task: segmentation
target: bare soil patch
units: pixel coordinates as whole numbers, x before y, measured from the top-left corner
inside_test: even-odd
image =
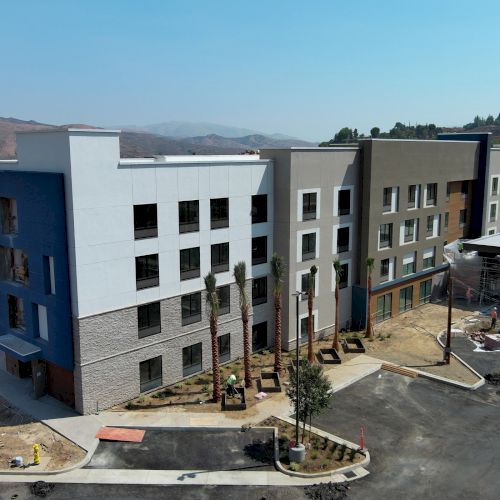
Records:
[[[85,456],[85,451],[42,423],[34,420],[12,407],[5,401],[0,398],[0,470],[10,470],[10,461],[17,456],[22,456],[25,466],[33,463],[33,444],[38,444],[40,448],[40,465],[34,466],[29,466],[29,470],[58,470],[79,463]]]

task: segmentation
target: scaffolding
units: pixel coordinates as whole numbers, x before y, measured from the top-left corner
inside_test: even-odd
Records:
[[[463,299],[469,302],[476,302],[482,307],[486,307],[498,302],[500,298],[500,255],[493,257],[489,256],[480,256],[477,251],[464,251],[459,240],[445,246],[444,252],[450,263],[453,280],[454,297]]]

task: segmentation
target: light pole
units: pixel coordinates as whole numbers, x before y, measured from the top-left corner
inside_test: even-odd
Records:
[[[291,295],[296,296],[296,364],[295,368],[296,380],[296,414],[295,437],[295,446],[289,449],[289,461],[299,463],[305,460],[305,448],[303,444],[299,443],[299,381],[300,355],[300,332],[299,309],[299,305],[301,297],[305,293],[298,291]]]
[[[446,345],[444,350],[443,361],[444,364],[450,364],[451,350],[451,333],[452,311],[452,305],[453,285],[451,271],[451,261],[447,255],[443,254],[449,265],[448,272],[448,307],[447,330]]]

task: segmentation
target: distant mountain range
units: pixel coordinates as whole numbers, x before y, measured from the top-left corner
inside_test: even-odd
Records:
[[[120,137],[121,157],[139,157],[159,155],[214,154],[239,154],[251,150],[256,150],[264,148],[286,148],[295,146],[302,147],[316,146],[318,144],[282,136],[275,133],[273,137],[260,134],[248,134],[241,137],[235,136],[229,138],[218,134],[203,135],[191,137],[174,137],[124,127]],[[26,121],[15,118],[0,118],[0,159],[14,158],[16,149],[15,138],[15,132],[47,129],[82,128],[100,128],[91,125],[81,124],[54,125],[36,122],[32,120]],[[225,127],[227,131],[234,131],[234,127]],[[175,123],[181,124],[185,122],[167,122],[170,124]],[[247,129],[235,129],[244,132]],[[197,125],[212,125],[210,124],[193,124]],[[182,130],[188,131],[188,127]]]

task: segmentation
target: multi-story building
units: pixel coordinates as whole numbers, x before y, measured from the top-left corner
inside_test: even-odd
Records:
[[[218,336],[221,361],[242,356],[242,330],[237,291],[231,271],[239,260],[247,264],[254,351],[273,344],[274,311],[269,261],[274,250],[285,257],[287,269],[283,287],[283,348],[292,348],[296,343],[295,292],[308,290],[309,268],[317,265],[314,306],[314,327],[317,336],[329,333],[337,320],[341,328],[364,326],[366,311],[367,256],[374,258],[372,312],[378,322],[430,300],[444,268],[442,253],[444,243],[497,231],[498,181],[500,174],[500,149],[491,149],[488,134],[443,136],[437,141],[364,140],[357,145],[328,148],[297,148],[261,151],[260,156],[189,156],[119,159],[119,131],[72,129],[46,132],[24,133],[17,136],[17,160],[0,163],[0,366],[17,376],[33,375],[37,395],[46,390],[85,413],[117,404],[211,367],[210,337],[202,277],[211,271],[216,275],[221,305]],[[341,316],[335,319],[333,259],[339,259],[342,267],[340,286]],[[301,301],[299,308],[301,342],[306,338],[307,302]]]

